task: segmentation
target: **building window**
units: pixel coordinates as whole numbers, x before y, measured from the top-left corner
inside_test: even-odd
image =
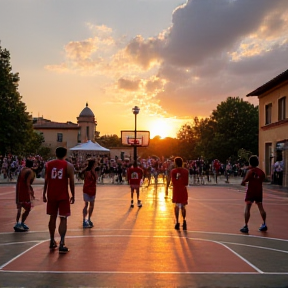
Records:
[[[80,130],[78,131],[77,142],[80,143],[81,143],[81,134]]]
[[[286,106],[286,97],[284,97],[278,100],[278,118],[279,122],[280,120],[284,120],[286,117],[286,112],[285,114]]]
[[[57,133],[57,142],[63,142],[63,133]]]
[[[267,105],[265,107],[265,125],[272,123],[272,105],[271,103]]]

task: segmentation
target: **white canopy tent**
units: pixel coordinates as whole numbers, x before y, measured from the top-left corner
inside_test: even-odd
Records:
[[[70,148],[71,151],[88,152],[92,153],[99,152],[106,153],[110,152],[110,150],[104,147],[103,147],[96,142],[97,143],[95,143],[90,140],[89,140],[85,143],[83,143],[79,144],[72,148]]]
[[[77,158],[79,162],[85,161],[87,158],[92,157],[97,157],[100,155],[110,154],[110,150],[104,147],[103,147],[97,143],[95,143],[90,140],[89,139],[86,143],[82,143],[77,145],[74,147],[70,148],[70,151],[74,154],[73,156]]]

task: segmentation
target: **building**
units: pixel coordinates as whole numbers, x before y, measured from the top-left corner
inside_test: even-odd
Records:
[[[95,121],[95,117],[93,111],[88,107],[88,103],[86,103],[86,107],[82,110],[80,114],[77,118],[77,122],[79,126],[80,130],[79,131],[78,143],[84,143],[88,141],[89,140],[93,141],[95,140],[96,132],[97,121]]]
[[[287,119],[288,112],[287,106],[288,86],[288,69],[286,71],[277,76],[248,94],[247,97],[254,96],[258,96],[259,102],[259,154],[260,168],[264,170],[267,176],[272,180],[273,172],[273,164],[280,159],[284,161],[283,179],[282,184],[284,187],[288,187],[288,117]]]
[[[50,120],[44,119],[43,117],[33,118],[33,124],[34,130],[35,130],[42,134],[45,140],[45,145],[54,149],[58,146],[63,146],[69,149],[73,147],[79,143],[84,143],[90,140],[94,141],[96,136],[100,134],[96,130],[97,122],[95,119],[95,115],[89,107],[87,102],[86,106],[81,112],[77,118],[77,123],[73,123],[69,121],[65,123],[54,122]]]

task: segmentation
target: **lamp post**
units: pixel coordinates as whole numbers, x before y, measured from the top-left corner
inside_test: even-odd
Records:
[[[137,106],[136,106],[132,108],[132,111],[135,116],[135,123],[134,138],[134,161],[137,161],[137,148],[136,144],[137,132],[137,114],[139,114],[140,110],[141,109]]]

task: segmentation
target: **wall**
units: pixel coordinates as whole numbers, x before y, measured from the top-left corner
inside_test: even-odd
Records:
[[[288,84],[280,85],[271,90],[264,94],[259,97],[259,163],[260,161],[259,167],[266,172],[265,169],[265,162],[271,159],[265,159],[265,143],[272,143],[272,148],[273,156],[276,156],[276,143],[283,140],[288,139],[288,123],[287,119],[288,113]],[[278,100],[286,95],[286,120],[278,121]],[[272,107],[271,124],[265,126],[265,106],[272,103]],[[285,169],[284,173],[283,182],[283,186],[288,187],[288,180],[287,169]],[[287,162],[288,154],[286,149],[283,153],[283,158],[285,162],[285,167],[287,168]],[[272,157],[272,164],[277,160]]]
[[[41,133],[42,131],[45,141],[45,145],[50,145],[52,149],[53,149],[59,146],[63,146],[69,149],[77,145],[78,129],[40,129],[42,128],[36,130]],[[63,141],[61,142],[57,142],[57,133],[62,133],[63,135]]]

